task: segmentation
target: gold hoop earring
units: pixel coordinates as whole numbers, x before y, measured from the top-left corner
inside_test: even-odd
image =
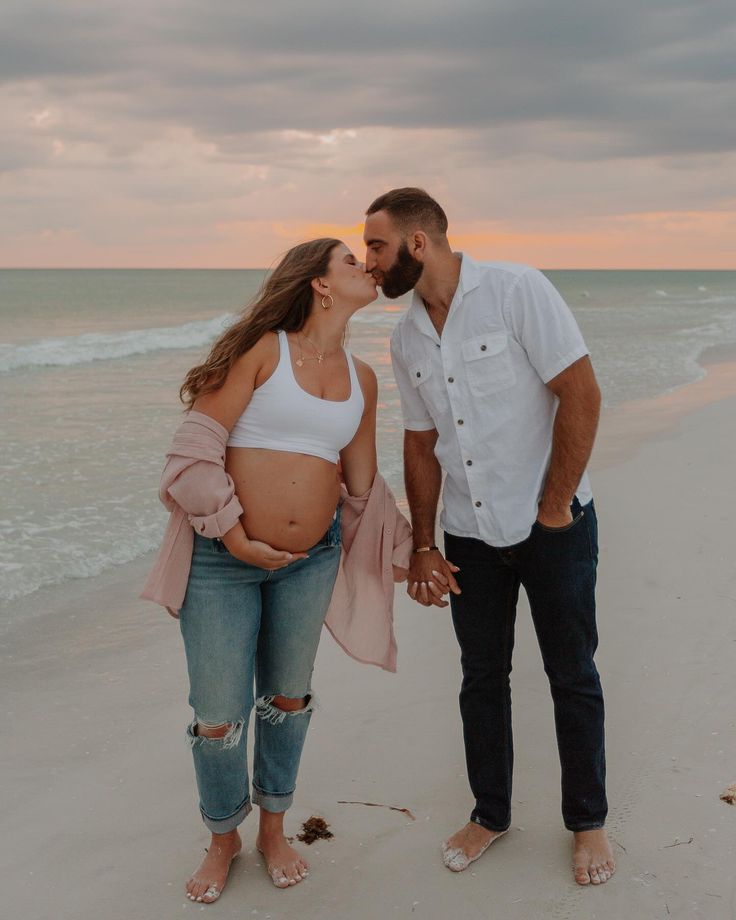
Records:
[[[327,310],[334,306],[334,298],[329,294],[327,294],[322,297],[321,301],[322,309]],[[329,299],[330,303],[328,304],[324,302]]]

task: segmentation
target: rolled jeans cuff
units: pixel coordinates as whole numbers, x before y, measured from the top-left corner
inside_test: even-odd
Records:
[[[601,821],[597,822],[588,822],[581,824],[572,825],[566,821],[565,824],[566,829],[574,833],[587,831],[601,829],[605,826],[605,821]]]
[[[290,808],[293,802],[294,792],[281,794],[267,793],[257,787],[253,783],[253,788],[252,801],[267,811],[273,813],[279,813],[284,812]]]
[[[203,821],[208,829],[215,834],[225,834],[233,830],[240,825],[245,818],[252,810],[252,805],[250,799],[246,799],[242,806],[231,816],[221,819],[214,819],[205,814],[200,808]]]
[[[491,832],[498,833],[502,833],[508,830],[510,823],[501,828],[492,826],[492,824],[485,819],[475,814],[472,814],[470,820],[471,822],[476,824]]]

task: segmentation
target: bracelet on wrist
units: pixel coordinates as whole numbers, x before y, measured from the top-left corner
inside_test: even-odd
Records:
[[[418,553],[434,551],[439,551],[439,547],[436,545],[429,545],[427,546],[418,547],[413,550],[413,553]]]

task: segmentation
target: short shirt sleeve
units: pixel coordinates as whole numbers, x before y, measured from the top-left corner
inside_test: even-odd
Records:
[[[517,340],[525,350],[530,361],[543,382],[547,383],[577,360],[589,353],[577,323],[569,308],[557,290],[539,270],[529,268],[514,285],[504,305],[505,319]]]
[[[391,354],[393,371],[400,397],[404,428],[413,431],[425,431],[434,429],[435,425],[420,394],[411,382],[405,362],[401,353],[400,338],[400,329],[396,328],[391,339]]]

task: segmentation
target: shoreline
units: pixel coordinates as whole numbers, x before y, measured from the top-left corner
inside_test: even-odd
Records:
[[[679,386],[653,397],[625,402],[603,411],[598,435],[589,467],[590,472],[595,473],[631,459],[649,441],[666,436],[674,431],[683,419],[705,407],[736,395],[736,344],[706,347],[698,356],[697,363],[703,368],[704,374],[698,380]]]
[[[600,425],[588,470],[593,475],[631,459],[650,441],[667,436],[677,429],[678,424],[689,415],[709,405],[736,395],[736,344],[708,346],[698,356],[697,363],[704,369],[704,375],[698,380],[678,386],[653,397],[630,401],[602,411]],[[114,571],[151,567],[156,550],[152,550],[124,563],[113,566],[96,575],[43,586],[12,601],[13,607],[22,612],[7,624],[0,624],[0,649],[7,634],[23,622],[37,618],[48,605],[54,606],[54,595],[58,592],[64,595],[68,587],[90,582],[104,584],[117,584]],[[406,512],[405,500],[397,495],[400,507]]]

